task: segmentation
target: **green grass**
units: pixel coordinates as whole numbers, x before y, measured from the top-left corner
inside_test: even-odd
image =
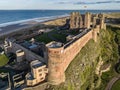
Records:
[[[0,67],[1,67],[7,64],[8,62],[8,58],[4,55],[0,55]]]
[[[53,31],[46,33],[43,34],[35,37],[35,39],[39,42],[43,42],[47,44],[48,43],[52,41],[57,41],[62,42],[62,43],[66,42],[66,35],[58,33],[60,31],[53,30]],[[55,39],[56,40],[54,40],[54,39]]]
[[[119,80],[113,85],[112,90],[120,90],[120,80]]]
[[[34,38],[39,42],[43,42],[47,44],[48,43],[52,41],[48,36],[48,33],[44,33],[46,34],[40,35]]]
[[[58,40],[59,41],[64,43],[65,41],[66,43],[66,35],[60,34],[56,32],[56,33],[52,35],[52,36]]]

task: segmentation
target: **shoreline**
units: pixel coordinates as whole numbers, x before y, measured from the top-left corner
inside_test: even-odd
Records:
[[[52,21],[57,19],[61,19],[70,16],[68,15],[62,15],[60,16],[55,16],[44,18],[36,18],[32,20],[33,19],[25,21],[24,21],[20,23],[19,22],[12,24],[3,26],[1,27],[0,25],[0,38],[12,33],[18,32],[24,29],[30,28],[40,24],[44,24],[46,22]]]

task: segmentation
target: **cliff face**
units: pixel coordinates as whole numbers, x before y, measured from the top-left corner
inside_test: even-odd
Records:
[[[58,86],[51,86],[46,90],[94,90],[94,89],[99,87],[101,83],[101,76],[95,74],[96,67],[99,61],[102,60],[104,64],[112,64],[112,62],[116,62],[118,59],[118,49],[117,45],[114,40],[115,36],[115,35],[112,31],[108,29],[109,30],[100,30],[100,34],[98,36],[98,40],[95,44],[94,40],[90,40],[82,49],[76,57],[71,63],[66,71],[66,82]]]

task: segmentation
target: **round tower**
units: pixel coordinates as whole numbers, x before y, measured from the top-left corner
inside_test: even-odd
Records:
[[[52,42],[46,45],[48,50],[48,69],[49,67],[48,75],[48,79],[49,83],[53,85],[57,85],[65,81],[65,78],[64,69],[62,56],[63,54],[63,46],[62,48],[63,44],[62,43],[56,42]]]

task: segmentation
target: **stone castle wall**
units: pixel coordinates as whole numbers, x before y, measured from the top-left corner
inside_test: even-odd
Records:
[[[99,27],[101,26],[97,26],[96,28],[88,32],[77,40],[69,45],[69,46],[65,48],[64,46],[59,48],[48,48],[48,65],[49,71],[48,76],[48,80],[51,84],[56,85],[57,85],[65,81],[65,72],[67,68],[71,62],[76,56],[80,51],[86,44],[90,39],[93,39],[96,43],[97,39],[97,35],[99,32],[100,28]]]
[[[90,31],[85,35],[79,39],[75,42],[65,49],[64,48],[63,57],[64,61],[63,59],[64,63],[63,61],[64,68],[64,72],[66,70],[70,63],[75,57],[79,52],[86,44],[91,38],[92,40],[93,34],[93,30]]]

